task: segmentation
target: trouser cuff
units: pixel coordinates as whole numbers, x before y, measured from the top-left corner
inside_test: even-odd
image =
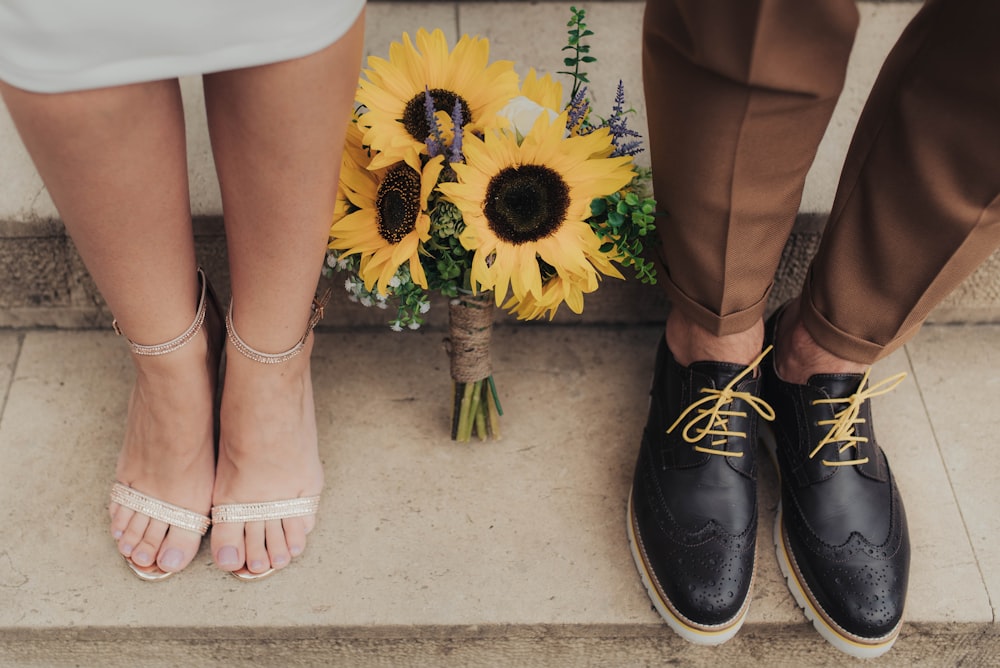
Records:
[[[745,309],[721,315],[688,297],[665,272],[660,272],[658,279],[671,303],[672,308],[677,308],[699,326],[716,336],[722,336],[741,333],[748,330],[763,318],[771,288],[770,284],[760,299]]]
[[[827,319],[816,307],[806,291],[799,297],[800,307],[800,316],[806,329],[819,346],[836,356],[856,363],[871,364],[898,348],[902,341],[894,341],[888,345],[877,344],[853,335],[839,328]]]

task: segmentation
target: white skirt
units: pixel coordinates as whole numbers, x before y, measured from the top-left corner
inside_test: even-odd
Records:
[[[0,0],[0,78],[13,86],[36,92],[52,93],[88,89],[228,70],[282,61],[314,53],[337,41],[356,22],[366,0],[171,0],[163,3],[140,0]]]

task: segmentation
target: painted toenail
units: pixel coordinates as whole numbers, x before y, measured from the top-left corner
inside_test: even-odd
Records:
[[[121,538],[123,534],[123,530],[117,530],[117,529],[113,531],[113,536],[116,540]]]
[[[139,552],[132,556],[132,560],[136,563],[143,566],[147,566],[151,564],[152,560],[149,555],[145,552]]]
[[[271,560],[274,567],[278,567],[285,566],[288,562],[288,558],[283,555],[278,556]]]
[[[235,547],[227,546],[220,549],[217,555],[217,560],[220,566],[227,567],[238,567],[240,564],[238,552]]]
[[[180,567],[183,561],[184,556],[182,552],[175,548],[170,548],[163,553],[160,564],[167,569],[175,569]]]
[[[265,568],[263,562],[259,560],[255,560],[250,563],[248,567],[251,572],[260,572],[266,569]]]
[[[294,556],[299,556],[303,551],[303,547],[299,546],[290,546],[290,553]]]
[[[121,550],[122,554],[126,556],[130,556],[134,548],[131,544],[125,544],[121,546]]]

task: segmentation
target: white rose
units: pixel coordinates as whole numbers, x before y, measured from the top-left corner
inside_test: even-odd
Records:
[[[510,100],[499,112],[499,115],[507,119],[512,127],[521,138],[528,134],[539,116],[544,113],[548,113],[550,121],[556,119],[558,114],[554,111],[543,106],[524,96],[518,96]]]

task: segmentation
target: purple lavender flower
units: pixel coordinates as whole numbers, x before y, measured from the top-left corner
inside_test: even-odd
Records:
[[[429,88],[425,85],[425,113],[430,133],[425,141],[428,149],[428,153],[430,157],[435,157],[444,153],[444,147],[440,129],[437,120],[434,100],[430,93]]]
[[[448,157],[448,161],[452,163],[458,162],[462,162],[464,158],[462,150],[463,146],[463,126],[464,122],[461,104],[461,100],[456,100],[451,117],[454,130],[454,136]]]
[[[620,79],[611,116],[601,125],[608,128],[611,135],[614,149],[611,157],[628,156],[633,156],[643,151],[641,134],[628,127],[627,123],[628,117],[625,108],[625,97],[623,84]]]
[[[573,97],[568,106],[567,129],[572,129],[580,125],[590,111],[590,105],[587,96],[587,86],[582,86]]]

